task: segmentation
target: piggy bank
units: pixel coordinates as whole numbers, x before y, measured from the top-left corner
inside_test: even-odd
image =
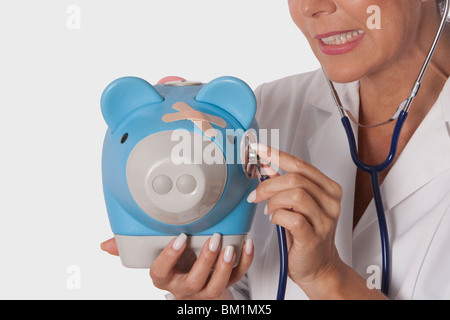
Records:
[[[222,77],[205,84],[180,80],[159,83],[153,86],[143,79],[132,77],[125,77],[113,81],[104,91],[101,98],[101,110],[108,127],[104,141],[102,163],[103,190],[109,219],[123,266],[135,268],[149,268],[155,259],[170,240],[182,233],[188,234],[187,249],[198,255],[205,241],[216,232],[222,234],[222,248],[228,245],[234,246],[238,262],[243,243],[252,223],[256,205],[246,202],[247,196],[256,186],[257,181],[248,178],[243,170],[240,149],[243,135],[249,130],[257,130],[257,124],[254,118],[256,110],[255,97],[250,87],[241,80],[231,77]]]

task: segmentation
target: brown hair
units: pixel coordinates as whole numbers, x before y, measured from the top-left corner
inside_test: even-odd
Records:
[[[443,15],[445,10],[446,0],[436,0],[436,1],[440,16],[442,17]],[[448,36],[447,37],[447,41],[450,41],[450,14],[445,21],[447,22],[444,30],[444,35]]]
[[[443,14],[445,6],[445,0],[436,0],[439,11],[441,15]]]

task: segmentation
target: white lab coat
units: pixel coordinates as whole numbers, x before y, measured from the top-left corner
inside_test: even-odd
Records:
[[[415,133],[384,180],[381,188],[389,231],[392,262],[390,299],[450,299],[450,79],[446,84],[438,100]],[[376,284],[377,268],[381,269],[381,245],[375,207],[373,200],[353,231],[352,226],[356,168],[351,159],[345,133],[322,71],[293,76],[260,86],[257,90],[258,106],[257,118],[261,129],[280,129],[280,149],[306,160],[343,187],[343,196],[335,241],[340,256],[344,262],[351,266],[364,278]],[[255,258],[247,276],[233,290],[236,298],[244,298],[246,291],[251,299],[275,299],[277,290],[279,270],[279,257],[276,230],[263,213],[264,202],[258,208],[250,235],[255,245]],[[342,102],[354,115],[358,115],[359,99],[359,82],[348,84],[335,84]],[[289,279],[285,299],[300,299],[307,298],[300,288]]]

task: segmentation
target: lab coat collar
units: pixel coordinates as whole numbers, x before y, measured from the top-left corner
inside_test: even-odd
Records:
[[[389,215],[398,204],[406,199],[423,186],[444,172],[450,169],[450,80],[447,80],[446,84],[443,89],[440,96],[410,140],[384,180],[381,189],[385,214]],[[373,199],[353,232],[354,240],[365,229],[377,221],[375,205]],[[414,108],[409,111],[414,113]]]
[[[332,97],[326,78],[322,72],[316,71],[315,77],[319,77],[315,80],[320,83],[315,91],[320,93],[315,95],[311,95],[308,97],[309,101],[308,100],[309,104],[321,110],[325,111],[329,113],[336,113],[337,107]],[[356,118],[358,117],[359,113],[359,81],[348,83],[333,83],[338,94],[342,104],[343,104],[344,108],[349,109]],[[313,80],[314,84],[317,83]]]

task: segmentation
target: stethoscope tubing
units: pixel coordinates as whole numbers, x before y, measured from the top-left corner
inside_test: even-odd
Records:
[[[398,143],[401,131],[406,120],[408,115],[408,113],[403,110],[399,114],[394,131],[392,136],[391,143],[389,153],[385,161],[378,165],[369,165],[365,163],[359,158],[357,146],[355,138],[351,124],[348,116],[344,116],[340,119],[343,125],[347,136],[352,159],[356,166],[360,169],[370,174],[374,172],[379,173],[387,169],[393,162],[395,158],[398,146]]]
[[[343,125],[348,139],[350,152],[353,161],[359,169],[370,174],[372,187],[376,209],[379,227],[381,241],[382,255],[382,270],[381,291],[387,296],[389,292],[390,280],[390,264],[391,259],[390,254],[389,234],[386,219],[379,182],[379,174],[391,166],[395,159],[398,147],[398,143],[403,126],[407,118],[408,114],[406,111],[402,110],[399,115],[395,126],[391,141],[390,151],[385,161],[378,165],[369,165],[365,163],[360,159],[353,130],[348,116],[343,116],[341,119]]]
[[[275,300],[285,300],[285,295],[287,282],[288,272],[288,255],[287,240],[285,228],[279,225],[276,225],[279,253],[280,268],[277,295]],[[262,182],[269,179],[271,177],[262,174],[260,180]]]
[[[288,253],[286,233],[285,228],[278,225],[276,225],[280,257],[280,264],[279,283],[277,293],[277,300],[284,300],[285,298],[286,287],[288,274]]]

